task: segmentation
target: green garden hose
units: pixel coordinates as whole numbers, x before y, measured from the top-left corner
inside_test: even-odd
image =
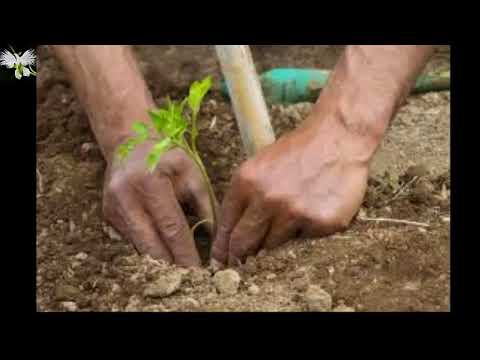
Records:
[[[271,104],[291,104],[303,102],[316,102],[321,90],[326,85],[331,72],[327,70],[310,69],[288,68],[278,68],[264,73],[260,76],[260,80],[266,101]],[[435,91],[450,90],[450,72],[438,76],[428,75],[420,76],[417,81],[412,93],[423,93]],[[223,81],[221,87],[222,94],[228,98],[228,89]]]

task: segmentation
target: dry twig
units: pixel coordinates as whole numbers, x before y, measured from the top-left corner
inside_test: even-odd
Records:
[[[386,218],[375,218],[359,217],[358,219],[361,221],[366,221],[385,222],[403,224],[421,227],[427,227],[431,226],[429,224],[411,221],[405,220]]]
[[[43,183],[43,178],[37,166],[36,171],[38,182],[38,186],[39,194],[42,194],[44,192]]]

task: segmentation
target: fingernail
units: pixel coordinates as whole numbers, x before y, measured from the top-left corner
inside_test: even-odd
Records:
[[[210,264],[209,267],[213,273],[215,273],[220,270],[224,268],[224,265],[220,262],[213,258],[210,260]]]
[[[229,266],[234,267],[238,267],[242,265],[242,261],[239,258],[231,256],[229,262]]]

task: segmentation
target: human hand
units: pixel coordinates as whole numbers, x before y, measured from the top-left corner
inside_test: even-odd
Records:
[[[199,171],[195,165],[181,149],[175,149],[167,152],[162,158],[155,171],[151,175],[145,165],[145,159],[151,147],[151,143],[146,142],[133,151],[123,164],[117,164],[111,160],[108,166],[104,188],[103,208],[105,217],[117,230],[131,241],[139,252],[149,254],[153,257],[184,266],[199,266],[201,262],[194,241],[190,228],[182,209],[181,204],[189,204],[201,219],[211,219],[213,216],[206,187]],[[213,228],[207,227],[211,234]]]
[[[295,237],[322,236],[343,230],[347,227],[357,212],[364,197],[367,185],[369,159],[362,156],[351,142],[352,138],[336,119],[325,119],[319,128],[306,127],[299,129],[282,138],[242,164],[232,179],[231,186],[223,202],[218,230],[212,251],[212,257],[222,264],[236,265],[250,255],[254,255],[262,248],[274,248]]]

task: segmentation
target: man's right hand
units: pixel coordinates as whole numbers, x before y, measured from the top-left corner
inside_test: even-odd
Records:
[[[146,143],[134,150],[126,160],[122,163],[110,161],[107,170],[104,188],[103,208],[106,219],[123,235],[129,239],[140,253],[149,254],[153,257],[184,266],[200,266],[200,259],[187,221],[180,204],[190,204],[201,219],[212,219],[213,215],[209,200],[208,192],[200,173],[195,165],[181,149],[175,149],[165,153],[153,174],[148,172],[145,160],[148,152],[151,148],[152,143]]]

